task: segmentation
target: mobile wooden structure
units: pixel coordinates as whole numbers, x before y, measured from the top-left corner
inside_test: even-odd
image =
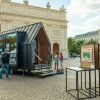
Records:
[[[41,70],[41,76],[51,74],[53,73],[48,73],[48,70],[50,70],[51,60],[51,45],[48,37],[42,23],[40,22],[38,23],[37,23],[25,26],[10,30],[3,32],[0,33],[0,56],[6,47],[8,50],[10,54],[10,71],[12,72],[17,69],[17,70],[22,68],[23,72],[27,71],[31,72],[29,71],[37,70]],[[43,73],[43,69],[49,69],[44,72]],[[0,64],[2,64],[1,58],[0,60]]]

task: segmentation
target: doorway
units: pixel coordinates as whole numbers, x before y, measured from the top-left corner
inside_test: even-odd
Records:
[[[58,43],[54,43],[53,46],[53,55],[57,54],[55,53],[58,52],[59,54],[59,44]]]

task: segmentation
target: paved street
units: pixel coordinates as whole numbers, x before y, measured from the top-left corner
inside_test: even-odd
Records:
[[[31,76],[25,75],[24,77],[21,75],[10,75],[10,79],[6,79],[5,76],[6,75],[3,75],[3,79],[0,80],[0,100],[77,100],[70,95],[71,94],[66,93],[65,86],[66,85],[65,82],[65,74],[61,74],[63,75],[57,75],[51,76],[44,78],[40,78],[35,76]],[[79,58],[75,58],[77,59],[70,59],[64,60],[64,68],[74,66],[78,66],[80,65],[80,61]],[[73,83],[75,83],[75,74],[73,72],[69,71],[68,74],[68,79],[71,81],[67,84],[69,84],[69,87],[73,87]],[[89,99],[92,100],[100,100],[100,97],[98,97],[94,99]],[[53,65],[54,67],[54,64]]]

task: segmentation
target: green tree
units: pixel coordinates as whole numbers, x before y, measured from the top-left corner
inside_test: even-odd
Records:
[[[71,37],[69,37],[68,40],[68,45],[69,53],[76,52],[76,44],[75,41],[76,43],[75,39],[74,39]]]
[[[96,44],[98,42],[96,40],[90,39],[87,44]]]
[[[84,42],[83,40],[75,40],[74,38],[70,37],[68,39],[68,44],[69,54],[72,53],[80,54],[80,46],[85,43]]]
[[[77,54],[80,54],[81,50],[81,45],[85,44],[84,43],[84,40],[76,40],[77,52]]]

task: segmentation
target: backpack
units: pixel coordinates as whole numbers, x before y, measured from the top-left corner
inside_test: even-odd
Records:
[[[2,62],[9,62],[7,61],[8,59],[8,54],[6,53],[5,52],[2,56]]]
[[[59,74],[64,74],[64,69],[58,69],[57,72]]]

